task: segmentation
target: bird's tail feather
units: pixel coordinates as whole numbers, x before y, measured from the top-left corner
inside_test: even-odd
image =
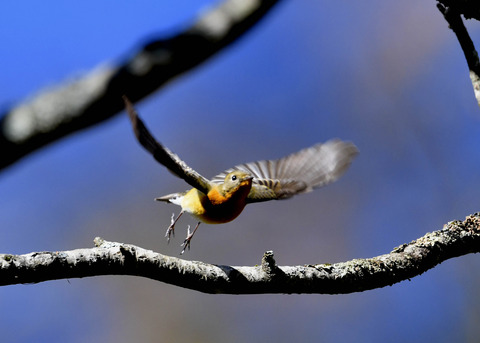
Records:
[[[181,193],[174,193],[170,194],[155,198],[156,201],[168,202],[173,203],[178,205],[181,200],[185,194],[185,192]]]

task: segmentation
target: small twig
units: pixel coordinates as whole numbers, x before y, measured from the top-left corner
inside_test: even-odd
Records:
[[[391,253],[368,259],[358,259],[341,263],[277,267],[272,252],[265,253],[261,265],[252,267],[237,267],[207,264],[202,262],[190,261],[164,255],[128,244],[109,242],[99,238],[95,239],[96,248],[57,252],[41,252],[22,255],[0,255],[0,285],[6,285],[41,282],[49,280],[78,278],[101,275],[132,275],[145,277],[186,288],[208,293],[245,294],[278,293],[301,293],[340,294],[358,292],[382,287],[410,279],[434,267],[445,260],[467,254],[480,252],[480,212],[467,217],[464,222],[456,221],[446,224],[443,229],[428,234],[414,241],[396,248]]]

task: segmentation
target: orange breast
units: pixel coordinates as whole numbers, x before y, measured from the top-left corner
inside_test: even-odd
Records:
[[[221,205],[225,203],[232,197],[233,193],[229,193],[228,196],[228,197],[223,195],[220,193],[218,188],[213,188],[208,194],[208,198],[212,204],[213,205]]]
[[[208,196],[196,189],[190,190],[184,197],[181,203],[182,209],[189,213],[203,222],[210,224],[217,224],[229,222],[236,218],[243,210],[246,205],[246,200],[250,187],[241,187],[236,191],[226,195],[222,195],[217,188],[213,188],[208,194]]]

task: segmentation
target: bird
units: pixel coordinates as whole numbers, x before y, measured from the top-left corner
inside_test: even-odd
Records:
[[[186,211],[198,221],[193,231],[187,228],[187,236],[181,245],[183,249],[181,255],[190,247],[191,241],[201,222],[208,224],[220,224],[229,222],[238,217],[247,204],[262,202],[272,200],[281,200],[290,198],[295,195],[309,192],[336,181],[347,170],[359,150],[353,143],[335,139],[330,140],[324,143],[319,143],[276,160],[264,160],[237,165],[220,173],[209,180],[190,167],[174,153],[157,141],[146,127],[128,98],[123,96],[124,103],[135,135],[138,141],[154,158],[158,162],[167,168],[170,172],[186,181],[192,188],[183,192],[174,193],[155,198],[155,200],[179,205],[181,210],[178,216],[172,215],[170,224],[167,229],[165,236],[169,242],[179,219]]]

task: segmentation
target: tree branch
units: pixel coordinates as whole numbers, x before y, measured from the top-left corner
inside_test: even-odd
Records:
[[[439,5],[443,5],[445,7],[454,7],[458,13],[462,15],[467,19],[475,19],[480,21],[480,7],[477,0],[437,0],[439,3]]]
[[[33,98],[4,113],[0,121],[0,169],[7,167],[29,153],[71,133],[99,123],[111,117],[124,109],[121,95],[126,95],[133,101],[138,101],[156,90],[172,79],[197,66],[239,38],[264,17],[279,0],[227,0],[206,12],[188,29],[174,36],[155,40],[146,45],[134,56],[119,66],[102,66],[79,79],[42,92]]]
[[[480,253],[480,212],[467,217],[465,221],[453,221],[445,225],[443,229],[428,234],[414,241],[395,248],[391,253],[367,259],[358,259],[341,263],[277,267],[272,252],[266,252],[259,267],[235,267],[219,265],[213,265],[195,261],[188,261],[164,255],[132,245],[105,241],[100,238],[95,238],[96,248],[57,252],[40,252],[23,255],[0,255],[0,285],[43,282],[49,280],[105,275],[128,275],[141,276],[171,284],[207,293],[244,294],[279,293],[300,293],[341,294],[364,291],[389,285],[417,276],[448,259],[471,253]]]
[[[449,26],[455,34],[460,44],[466,58],[468,67],[470,71],[470,76],[474,91],[475,96],[480,107],[480,63],[478,54],[460,15],[463,14],[467,17],[473,17],[480,21],[480,8],[477,2],[475,6],[473,6],[473,1],[466,0],[453,2],[444,0],[438,3],[437,7],[443,15]]]

